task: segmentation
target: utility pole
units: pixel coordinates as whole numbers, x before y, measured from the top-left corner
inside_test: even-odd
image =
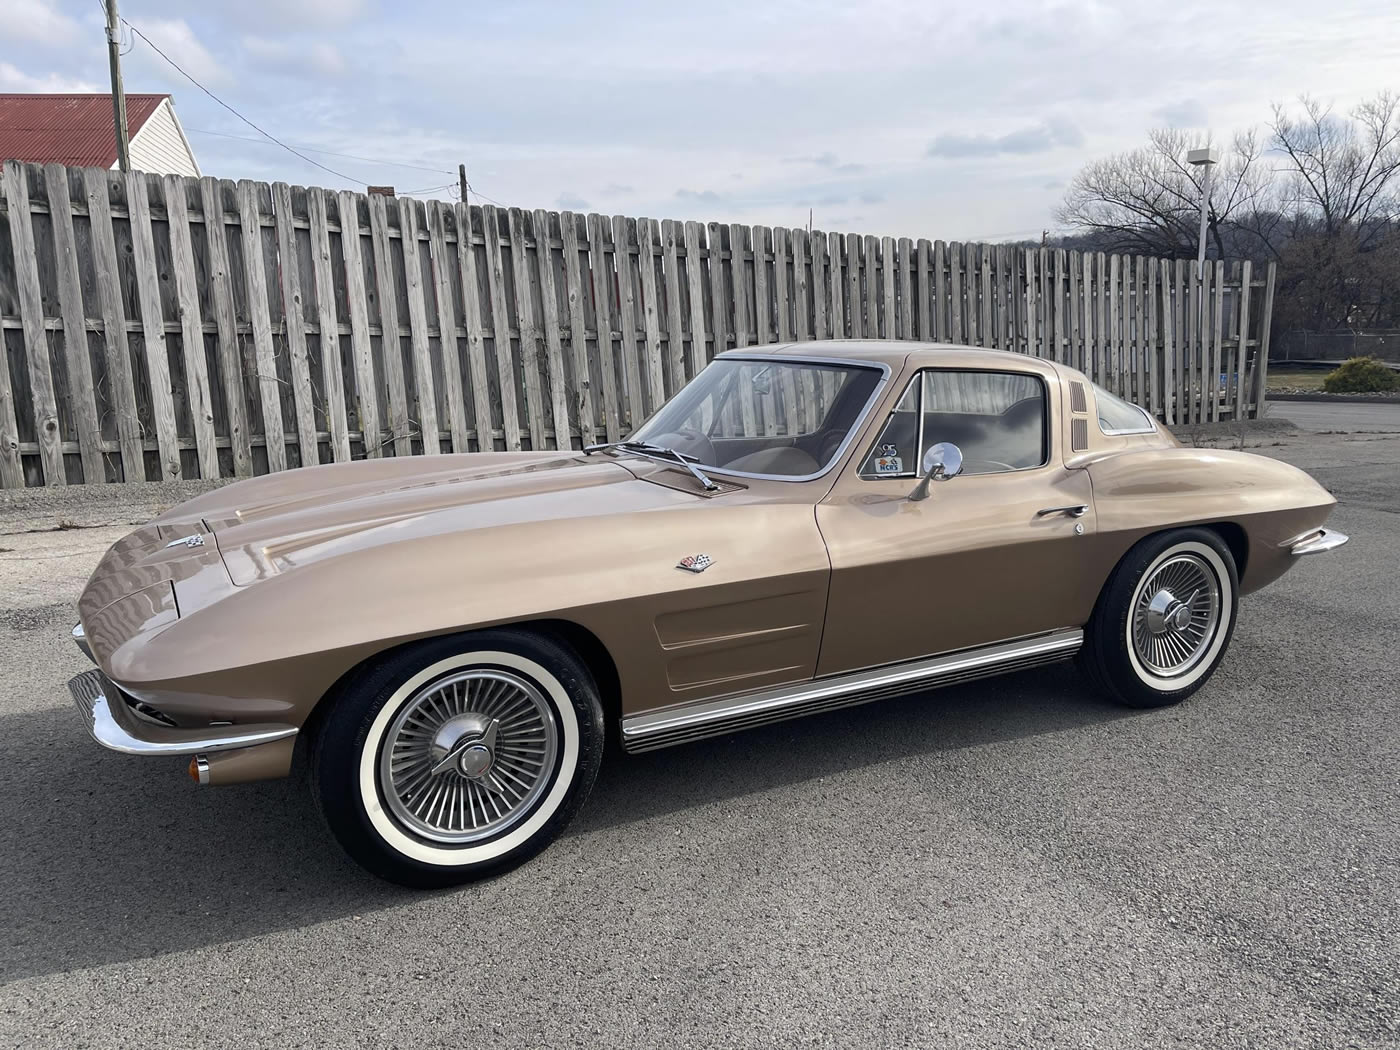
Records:
[[[464,164],[459,164],[459,183],[460,199],[463,204],[469,204],[468,193],[468,184]]]
[[[114,122],[119,168],[124,173],[130,171],[129,145],[126,105],[120,66],[120,38],[117,0],[105,0],[106,25],[114,116]]]

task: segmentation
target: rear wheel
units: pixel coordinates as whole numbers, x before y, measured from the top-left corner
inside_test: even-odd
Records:
[[[1215,532],[1198,528],[1176,530],[1143,539],[1124,556],[1104,587],[1088,627],[1079,663],[1099,686],[1118,701],[1133,707],[1156,707],[1180,702],[1205,683],[1221,661],[1233,631],[1237,612],[1238,577],[1233,555]]]
[[[603,746],[603,714],[593,679],[576,655],[554,641],[527,633],[497,630],[435,639],[403,648],[370,665],[341,692],[313,744],[314,790],[330,828],[352,858],[383,878],[413,886],[443,886],[474,879],[518,865],[544,848],[579,810],[595,781]]]

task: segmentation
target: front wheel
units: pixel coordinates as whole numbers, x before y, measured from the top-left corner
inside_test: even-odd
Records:
[[[1205,683],[1218,665],[1228,645],[1237,615],[1238,574],[1233,556],[1218,534],[1206,528],[1176,530],[1143,539],[1124,556],[1104,587],[1086,631],[1080,663],[1094,681],[1112,697],[1129,706],[1143,708],[1179,703]]]
[[[596,778],[603,748],[604,724],[598,692],[587,669],[573,652],[549,639],[522,632],[494,630],[434,639],[402,648],[369,665],[342,688],[313,742],[313,791],[331,830],[352,858],[377,875],[408,886],[431,887],[455,884],[514,867],[542,850],[580,809]]]

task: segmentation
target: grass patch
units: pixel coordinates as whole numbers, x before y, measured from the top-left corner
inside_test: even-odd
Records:
[[[1324,380],[1329,373],[1322,369],[1296,369],[1292,370],[1271,368],[1267,376],[1267,390],[1276,392],[1294,390],[1321,391]]]

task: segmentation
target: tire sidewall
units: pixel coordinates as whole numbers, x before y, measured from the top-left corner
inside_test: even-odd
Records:
[[[546,640],[515,632],[495,631],[435,639],[398,651],[347,683],[321,727],[314,748],[315,789],[328,825],[352,858],[382,877],[415,886],[448,885],[517,865],[542,850],[572,818],[590,792],[600,764],[604,733],[603,717],[596,690],[585,668],[571,652]],[[426,684],[466,667],[499,668],[529,679],[547,700],[559,730],[558,753],[548,786],[524,817],[484,841],[458,845],[436,843],[411,833],[396,820],[382,798],[377,771],[385,734],[395,716]]]
[[[1211,674],[1228,639],[1227,624],[1233,624],[1236,604],[1236,588],[1227,558],[1215,546],[1197,539],[1189,539],[1170,544],[1158,554],[1138,573],[1128,598],[1127,614],[1123,619],[1123,641],[1125,654],[1134,673],[1146,688],[1167,695],[1191,688]],[[1204,560],[1215,578],[1220,594],[1220,608],[1213,636],[1207,649],[1185,673],[1167,679],[1154,674],[1144,665],[1133,641],[1133,604],[1139,588],[1164,562],[1183,554],[1194,554]]]
[[[1087,633],[1084,661],[1095,681],[1119,701],[1133,707],[1159,707],[1179,702],[1203,686],[1220,664],[1232,636],[1239,608],[1238,572],[1233,555],[1218,534],[1206,528],[1184,528],[1144,538],[1125,554],[1104,588]],[[1151,674],[1141,665],[1131,638],[1132,600],[1141,582],[1156,565],[1180,552],[1199,555],[1216,575],[1221,589],[1221,609],[1214,638],[1207,653],[1183,676],[1167,679]]]

